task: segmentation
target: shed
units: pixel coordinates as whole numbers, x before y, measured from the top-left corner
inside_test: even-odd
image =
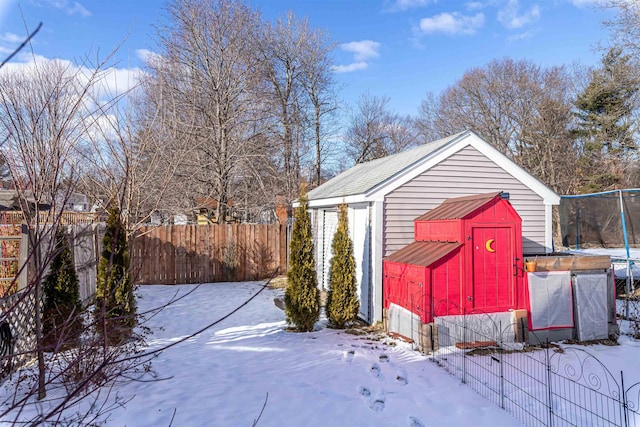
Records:
[[[491,193],[450,199],[415,220],[415,241],[384,259],[384,306],[387,311],[391,305],[401,307],[419,318],[422,324],[433,322],[435,316],[504,312],[526,307],[525,292],[523,284],[523,262],[521,236],[521,218],[506,198],[505,193]],[[399,325],[389,325],[390,329],[399,328]]]
[[[473,132],[466,131],[440,140],[428,143],[408,151],[356,165],[309,192],[309,205],[315,240],[317,273],[319,286],[327,289],[332,238],[337,224],[337,206],[342,203],[348,204],[349,229],[353,243],[361,311],[359,316],[371,323],[382,320],[383,312],[383,259],[414,241],[414,218],[433,209],[449,198],[503,191],[509,193],[511,203],[522,219],[523,252],[530,255],[543,254],[552,251],[552,205],[559,205],[559,196]]]

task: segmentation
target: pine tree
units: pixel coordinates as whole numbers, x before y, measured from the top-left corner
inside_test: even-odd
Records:
[[[111,208],[107,220],[102,253],[98,265],[95,315],[98,321],[96,326],[99,333],[103,333],[103,322],[105,322],[108,342],[115,345],[121,343],[129,337],[136,322],[135,315],[136,310],[133,286],[129,272],[129,263],[127,241],[124,227],[122,223],[119,209]]]
[[[330,287],[327,298],[326,310],[328,318],[332,325],[340,329],[344,328],[347,322],[355,320],[359,312],[359,301],[357,293],[356,272],[356,267],[352,242],[349,236],[347,214],[347,205],[343,204],[339,206],[338,226],[333,238],[332,247],[333,255],[330,265],[329,281]]]
[[[634,99],[640,87],[640,80],[630,62],[630,58],[617,48],[612,48],[602,59],[601,67],[593,71],[588,84],[575,101],[577,124],[574,134],[581,143],[582,149],[581,158],[577,166],[583,177],[582,191],[589,192],[601,191],[609,189],[624,180],[625,163],[636,156],[638,147],[634,137],[633,121]]]
[[[285,295],[285,309],[287,321],[299,331],[312,331],[315,323],[319,318],[320,308],[319,293],[315,268],[311,225],[309,216],[307,212],[308,202],[304,187],[303,186],[299,200],[300,204],[296,210],[290,245],[290,266],[287,274],[288,284]]]
[[[54,256],[51,263],[49,272],[43,282],[44,299],[43,308],[43,345],[52,350],[63,348],[74,343],[82,327],[82,320],[80,315],[82,307],[79,295],[79,284],[67,236],[62,228],[58,228],[55,235]]]

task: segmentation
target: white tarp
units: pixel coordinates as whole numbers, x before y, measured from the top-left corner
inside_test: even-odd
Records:
[[[607,291],[608,278],[606,273],[577,273],[575,279],[575,285],[574,290],[576,306],[576,318],[578,333],[578,340],[582,341],[604,339],[608,338]]]
[[[569,328],[574,326],[573,315],[573,305],[571,285],[571,272],[567,271],[554,271],[550,272],[540,272],[528,273],[528,284],[530,304],[531,320],[531,330],[539,330],[555,328]]]

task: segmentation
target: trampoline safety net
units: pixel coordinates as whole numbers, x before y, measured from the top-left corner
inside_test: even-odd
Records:
[[[621,210],[621,197],[629,246],[640,247],[640,188],[631,190],[618,190],[607,192],[574,196],[562,196],[559,209],[562,238],[562,246],[576,248],[603,247],[625,247],[624,232]]]

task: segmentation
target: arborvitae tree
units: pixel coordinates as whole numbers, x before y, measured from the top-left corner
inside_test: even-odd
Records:
[[[102,253],[98,264],[95,314],[97,321],[97,329],[100,334],[106,330],[108,342],[115,345],[121,343],[129,337],[132,329],[136,322],[135,314],[136,309],[132,283],[129,271],[129,263],[127,242],[125,230],[123,226],[119,209],[114,207],[109,210],[109,216],[107,220]]]
[[[82,320],[80,316],[82,309],[79,293],[79,283],[67,237],[63,229],[59,227],[55,235],[54,257],[51,262],[49,274],[45,278],[43,282],[44,299],[43,310],[43,345],[49,350],[56,350],[73,344],[82,327]]]
[[[303,186],[299,199],[300,204],[296,210],[290,245],[290,266],[287,274],[288,284],[285,295],[286,315],[287,321],[299,331],[312,331],[315,323],[319,318],[320,308],[319,293],[315,268],[311,224],[307,209],[309,203]]]
[[[637,76],[637,72],[630,62],[630,58],[617,48],[612,48],[602,59],[601,67],[593,71],[588,84],[575,101],[577,124],[574,134],[581,143],[582,151],[578,167],[583,176],[583,191],[590,192],[606,190],[619,183],[623,185],[635,185],[624,182],[625,170],[630,159],[633,163],[637,154],[638,146],[634,137],[633,114],[636,95],[640,88],[640,80]]]
[[[359,312],[359,301],[357,293],[356,272],[356,267],[353,249],[353,244],[349,236],[347,214],[347,205],[343,204],[339,206],[338,226],[333,238],[332,247],[333,255],[330,265],[329,281],[330,287],[327,298],[326,310],[327,316],[332,325],[340,329],[344,328],[347,322],[355,320]]]

